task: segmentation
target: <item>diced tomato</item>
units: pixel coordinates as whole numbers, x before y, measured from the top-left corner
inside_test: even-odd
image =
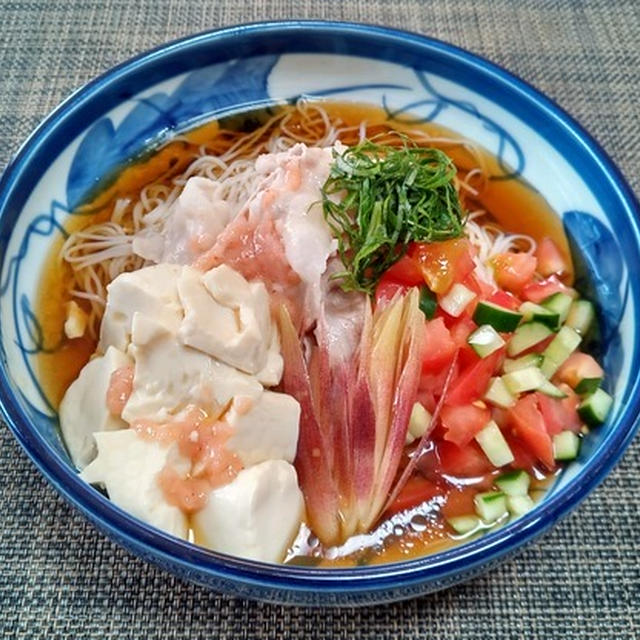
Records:
[[[498,290],[488,297],[488,301],[499,306],[512,310],[518,310],[521,304],[520,300],[514,295],[506,291]]]
[[[442,318],[436,318],[426,323],[424,342],[422,368],[423,372],[439,372],[448,365],[452,359],[456,350],[456,344],[452,338],[450,332],[446,327]]]
[[[420,397],[424,397],[428,400],[430,396],[433,398],[433,408],[435,409],[436,400],[441,396],[449,372],[450,362],[442,367],[438,372],[422,372],[420,379],[418,393]],[[456,377],[460,366],[456,363],[452,377],[454,381]],[[428,404],[423,404],[427,410],[431,411]]]
[[[547,433],[551,436],[558,434],[564,429],[563,422],[563,410],[558,399],[552,398],[541,393],[536,394],[539,408],[542,415]]]
[[[460,348],[458,352],[458,359],[459,371],[463,372],[472,367],[476,365],[481,359],[471,346],[466,344]]]
[[[514,457],[514,461],[509,465],[514,469],[521,469],[530,472],[536,467],[538,461],[537,458],[525,444],[521,439],[504,430],[503,434]]]
[[[394,281],[411,286],[415,286],[423,284],[424,280],[421,269],[415,260],[405,255],[394,264],[383,274],[382,278]]]
[[[393,502],[387,510],[387,514],[392,514],[409,509],[418,505],[439,495],[444,495],[446,491],[441,486],[419,474],[414,474],[409,479]]]
[[[480,359],[473,365],[464,369],[450,387],[449,392],[446,399],[446,403],[453,406],[469,404],[483,396],[487,389],[490,379],[501,364],[504,357],[504,347],[494,352],[488,356]]]
[[[508,425],[509,419],[508,410],[500,407],[495,406],[491,408],[492,418],[501,429],[505,429]]]
[[[456,444],[461,447],[466,445],[473,440],[474,436],[486,426],[490,419],[490,411],[486,408],[481,408],[471,404],[470,405],[454,406],[447,405],[443,407],[441,414],[441,421],[446,430],[445,439]]]
[[[554,274],[562,275],[568,271],[568,266],[565,257],[552,239],[548,237],[544,237],[538,243],[535,255],[538,261],[537,271],[544,277]]]
[[[546,279],[528,284],[522,289],[522,297],[527,300],[531,301],[535,303],[539,303],[551,295],[558,292],[562,292],[575,297],[576,291],[562,283],[555,275],[551,275]]]
[[[499,287],[517,293],[522,290],[525,285],[530,282],[536,270],[537,262],[535,256],[524,253],[507,252],[495,255],[492,259],[495,278]]]
[[[438,306],[435,313],[435,318],[441,318],[444,322],[445,326],[451,331],[462,321],[464,327],[469,328],[469,332],[478,326],[470,323],[472,322],[471,315],[465,311],[460,317],[455,317],[450,315],[443,310],[441,306]],[[465,341],[468,334],[467,333],[464,337]],[[462,327],[458,327],[459,330]]]
[[[375,294],[375,306],[384,305],[392,299],[397,292],[404,294],[411,288],[411,285],[404,284],[391,279],[387,279],[383,276],[376,287]]]
[[[511,425],[515,433],[538,459],[549,469],[554,469],[554,460],[552,440],[546,428],[543,416],[538,407],[537,399],[535,394],[528,394],[519,399],[515,405],[509,411]]]
[[[432,291],[438,294],[445,293],[454,282],[462,282],[473,270],[475,266],[473,259],[474,249],[470,242],[465,238],[459,238],[440,242],[428,243],[414,243],[411,247],[408,255],[416,261],[422,273],[424,280]]]
[[[452,476],[467,477],[480,476],[493,470],[494,468],[478,445],[474,441],[463,447],[460,447],[453,443],[445,440],[437,442],[437,452],[442,472]]]
[[[563,425],[565,429],[578,433],[581,431],[583,424],[577,410],[580,403],[580,398],[568,385],[560,384],[559,388],[567,394],[566,398],[559,400],[564,412]]]
[[[544,420],[545,426],[549,435],[553,436],[565,430],[569,430],[578,433],[582,426],[582,422],[577,412],[577,408],[579,403],[579,397],[566,385],[563,384],[559,386],[568,396],[562,399],[552,398],[540,393],[536,393],[539,408]]]
[[[450,334],[459,351],[458,356],[458,362],[461,370],[476,363],[479,358],[475,352],[468,343],[467,340],[471,332],[477,328],[476,323],[468,316],[462,316],[452,323],[449,327]]]
[[[416,261],[405,255],[388,269],[382,276],[376,288],[375,295],[376,305],[383,304],[391,300],[398,290],[404,294],[413,286],[422,285],[424,281],[422,273],[417,264]]]
[[[468,316],[462,316],[449,327],[451,337],[456,345],[460,347],[467,345],[467,340],[471,332],[477,328],[477,324]]]
[[[458,319],[448,314],[443,310],[441,306],[438,305],[435,313],[434,318],[438,318],[442,319],[446,328],[449,329],[454,325],[455,325]]]
[[[592,356],[581,352],[574,352],[569,357],[561,366],[556,374],[557,379],[567,384],[574,389],[580,381],[585,378],[602,378],[604,373],[602,368]]]
[[[473,316],[479,300],[487,298],[492,295],[493,290],[493,286],[487,283],[476,275],[475,271],[469,274],[461,283],[477,295],[464,309],[464,315]]]

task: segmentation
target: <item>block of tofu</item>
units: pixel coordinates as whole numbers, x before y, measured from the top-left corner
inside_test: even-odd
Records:
[[[88,322],[88,315],[76,302],[72,300],[65,305],[66,313],[66,317],[64,325],[64,332],[67,338],[74,339],[83,336],[86,330]]]
[[[282,378],[284,367],[284,362],[281,353],[280,343],[278,331],[274,322],[272,329],[271,339],[266,356],[266,361],[264,367],[255,374],[259,382],[266,387],[270,387],[278,385]]]
[[[196,543],[227,554],[267,562],[281,562],[289,545],[299,529],[304,509],[303,497],[297,483],[297,476],[293,466],[282,460],[270,460],[241,471],[232,482],[211,492],[205,507],[193,515],[192,520]]]
[[[200,350],[226,363],[250,374],[256,374],[265,368],[274,330],[270,315],[268,292],[263,283],[248,283],[242,275],[224,264],[203,274],[193,268],[185,267],[178,281],[178,291],[184,310],[184,316],[178,335],[184,344]]]
[[[232,434],[226,444],[226,448],[237,454],[245,468],[270,459],[281,459],[292,463],[296,453],[299,428],[300,406],[293,397],[283,393],[264,391],[256,403],[241,397],[235,398],[224,419],[231,428]]]
[[[101,325],[100,338],[98,350],[104,352],[111,345],[122,351],[126,351],[131,335],[133,317],[135,313],[142,313],[171,331],[177,331],[184,315],[177,291],[177,280],[181,269],[179,265],[159,264],[140,269],[136,271],[119,275],[107,287],[107,303]]]
[[[256,379],[221,362],[200,351],[181,344],[173,333],[149,317],[136,313],[133,318],[132,339],[128,352],[135,362],[132,392],[122,412],[123,419],[130,423],[137,419],[145,419],[165,423],[191,404],[214,413],[223,409],[235,395],[246,396],[256,401],[262,393],[262,387]]]
[[[79,469],[83,469],[95,456],[96,448],[93,433],[100,431],[114,431],[128,426],[124,421],[110,413],[107,406],[106,397],[112,373],[118,368],[130,365],[132,361],[127,355],[113,347],[109,347],[104,355],[92,359],[84,367],[77,378],[68,388],[59,406],[59,420],[62,433],[73,462]]]
[[[111,501],[132,515],[149,524],[178,537],[186,539],[188,532],[188,520],[179,508],[168,503],[158,482],[158,474],[168,462],[180,473],[188,473],[191,462],[179,454],[177,444],[167,444],[143,439],[132,428],[119,431],[95,433],[98,451],[96,459],[82,471],[81,478],[90,484],[97,484],[105,488]]]

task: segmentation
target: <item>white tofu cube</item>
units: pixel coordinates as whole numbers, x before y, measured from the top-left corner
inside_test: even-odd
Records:
[[[114,346],[122,351],[126,351],[131,336],[133,317],[135,313],[141,313],[149,317],[170,331],[176,332],[184,315],[177,291],[177,279],[182,267],[168,264],[159,264],[140,269],[130,273],[123,273],[113,280],[107,287],[108,294],[106,307],[102,322],[98,350],[105,352],[108,346]]]
[[[66,304],[66,319],[64,325],[64,331],[67,338],[74,339],[83,336],[86,330],[88,321],[88,314],[73,300]]]
[[[96,448],[93,433],[100,431],[113,431],[127,427],[126,423],[118,417],[111,414],[107,407],[106,397],[112,373],[117,369],[131,364],[130,357],[113,347],[109,347],[104,355],[90,360],[81,371],[78,377],[68,388],[59,406],[59,417],[61,429],[67,447],[74,463],[79,469],[83,469],[95,456]]]
[[[299,429],[300,407],[297,401],[287,394],[264,391],[257,402],[253,403],[250,399],[236,397],[224,418],[232,430],[232,434],[226,444],[227,449],[237,454],[245,468],[270,459],[281,459],[292,463],[296,453]]]
[[[279,562],[283,560],[287,549],[299,529],[304,509],[303,497],[297,483],[297,475],[293,466],[282,460],[271,460],[251,467],[240,472],[232,482],[211,492],[204,508],[193,515],[192,522],[197,543],[223,553],[250,559],[268,562]]]
[[[159,422],[166,422],[190,405],[195,405],[214,414],[220,411],[237,395],[246,396],[256,401],[262,392],[262,387],[256,379],[214,359],[202,352],[183,345],[177,340],[175,335],[153,320],[142,314],[135,314],[133,320],[132,341],[128,352],[135,361],[132,393],[122,413],[122,418],[131,423],[137,419],[147,419]]]
[[[181,509],[168,503],[158,482],[158,474],[168,462],[183,474],[189,471],[191,463],[180,455],[176,444],[169,445],[143,439],[132,428],[115,432],[105,432],[95,434],[99,456],[81,472],[81,478],[90,484],[99,484],[105,488],[111,501],[132,515],[147,523],[175,536],[186,539],[188,532],[188,521]]]
[[[280,383],[283,374],[284,364],[283,358],[281,354],[278,332],[274,325],[271,343],[267,352],[266,362],[263,368],[255,374],[258,381],[263,385],[267,387],[275,386]]]
[[[184,310],[184,317],[178,335],[184,344],[200,350],[226,363],[250,374],[256,374],[265,368],[274,329],[270,315],[268,294],[263,283],[248,283],[239,273],[223,264],[203,274],[186,266],[178,281],[178,291]]]

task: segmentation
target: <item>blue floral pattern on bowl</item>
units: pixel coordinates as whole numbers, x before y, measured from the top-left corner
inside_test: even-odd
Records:
[[[74,95],[41,125],[5,172],[0,185],[1,238],[0,323],[2,353],[0,403],[20,443],[58,490],[105,532],[132,551],[192,580],[238,595],[303,604],[359,604],[398,599],[441,588],[477,573],[540,533],[576,505],[616,461],[637,427],[637,382],[629,374],[637,369],[639,358],[634,313],[639,294],[628,268],[640,260],[636,203],[619,174],[589,136],[555,106],[520,81],[487,62],[448,45],[387,29],[334,23],[268,23],[212,32],[174,43],[118,67]],[[534,511],[506,527],[453,550],[409,562],[379,567],[332,571],[262,565],[198,549],[155,530],[131,517],[78,480],[58,434],[56,414],[38,382],[36,354],[57,347],[46,344],[34,306],[41,267],[54,242],[65,236],[65,221],[99,183],[136,155],[201,121],[301,97],[335,99],[369,103],[383,107],[389,119],[409,123],[436,122],[465,135],[498,156],[500,171],[493,180],[524,180],[542,193],[556,211],[561,212],[566,231],[584,265],[585,281],[581,283],[599,303],[603,356],[609,385],[616,397],[613,415]]]

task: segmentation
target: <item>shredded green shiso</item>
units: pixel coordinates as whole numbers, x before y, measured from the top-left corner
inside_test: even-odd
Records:
[[[451,159],[439,149],[419,147],[405,139],[403,147],[393,147],[366,140],[341,152],[335,150],[329,176],[322,189],[324,216],[338,242],[338,252],[345,267],[345,271],[335,274],[344,290],[356,290],[372,294],[382,274],[405,254],[410,242],[433,242],[459,237],[463,232],[465,218],[454,182],[456,169]]]

